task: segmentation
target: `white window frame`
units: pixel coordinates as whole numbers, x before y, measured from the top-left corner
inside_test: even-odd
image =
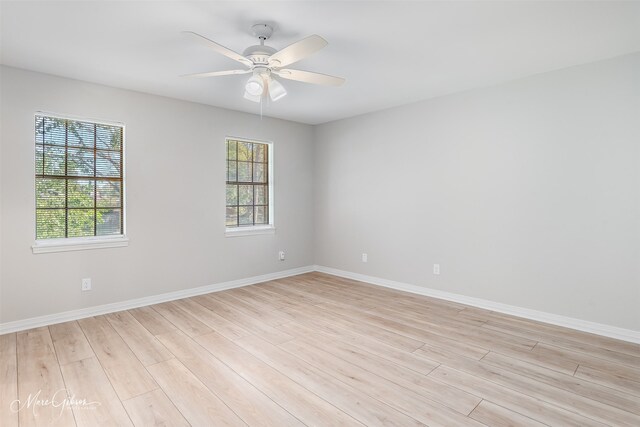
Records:
[[[225,139],[225,148],[230,140],[264,144],[268,144],[268,174],[269,180],[268,184],[269,200],[268,206],[269,212],[269,224],[237,227],[225,227],[225,237],[238,237],[269,234],[275,234],[276,230],[274,218],[274,190],[275,186],[274,171],[274,145],[273,141],[261,140],[241,137],[227,136]],[[224,192],[224,207],[226,212],[226,191]],[[225,174],[224,182],[226,183],[226,163],[224,168]],[[224,158],[227,163],[227,154],[225,151]]]
[[[34,231],[34,242],[31,247],[33,254],[84,250],[108,248],[123,247],[128,246],[129,239],[127,236],[127,223],[126,219],[127,211],[126,194],[127,190],[126,177],[126,127],[124,123],[116,121],[109,121],[72,115],[54,113],[43,111],[38,111],[34,113],[34,124],[36,116],[42,116],[70,120],[87,122],[105,125],[122,127],[123,131],[122,150],[122,194],[123,202],[122,224],[123,234],[112,236],[95,236],[49,239],[35,239],[36,213],[36,199],[35,195],[36,191],[35,173],[33,174],[32,189],[32,208]],[[33,154],[33,159],[31,166],[35,165],[35,144],[32,144]]]

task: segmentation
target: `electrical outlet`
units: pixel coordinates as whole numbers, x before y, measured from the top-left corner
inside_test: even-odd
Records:
[[[284,261],[285,259],[285,251],[279,251],[279,259],[280,261]]]
[[[440,275],[440,264],[433,264],[433,274],[436,275]]]
[[[368,261],[368,257],[367,253],[362,253],[362,261],[363,263],[367,263]]]
[[[91,291],[92,289],[92,287],[91,278],[83,278],[82,281],[81,290],[84,291]]]

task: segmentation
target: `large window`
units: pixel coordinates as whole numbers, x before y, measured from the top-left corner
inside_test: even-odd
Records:
[[[35,121],[36,240],[50,239],[87,238],[98,236],[116,236],[124,234],[124,203],[123,158],[123,126],[111,125],[41,115],[37,115]]]
[[[270,143],[234,139],[226,139],[227,172],[226,177],[226,227],[231,230],[251,227],[257,228],[272,225],[270,207]]]

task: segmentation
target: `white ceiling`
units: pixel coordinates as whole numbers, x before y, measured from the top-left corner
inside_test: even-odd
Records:
[[[268,22],[277,29],[267,44],[279,49],[310,34],[319,34],[330,43],[326,48],[290,67],[336,75],[347,78],[346,84],[340,88],[315,86],[289,81],[283,82],[290,95],[264,108],[264,115],[313,124],[321,123],[446,94],[494,84],[533,74],[598,60],[640,50],[640,2],[481,1],[403,2],[348,1],[246,2],[73,1],[68,2],[2,1],[1,6],[1,62],[6,65],[258,114],[260,106],[242,98],[245,76],[227,76],[203,80],[180,78],[182,74],[235,68],[239,65],[181,34],[183,30],[195,31],[239,52],[255,42],[248,29],[255,22]]]

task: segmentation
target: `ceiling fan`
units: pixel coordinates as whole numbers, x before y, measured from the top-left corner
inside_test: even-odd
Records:
[[[256,24],[251,27],[253,35],[259,38],[260,44],[249,47],[241,54],[225,47],[197,33],[188,31],[184,33],[204,43],[215,51],[244,65],[245,69],[206,72],[187,75],[183,77],[193,77],[200,78],[244,74],[252,74],[245,84],[244,98],[255,102],[259,102],[268,95],[272,101],[277,101],[286,95],[287,91],[275,77],[308,83],[332,86],[339,86],[343,84],[345,79],[320,73],[284,68],[309,56],[327,45],[327,41],[317,35],[312,35],[290,45],[279,51],[263,43],[271,37],[274,28],[266,24]]]

